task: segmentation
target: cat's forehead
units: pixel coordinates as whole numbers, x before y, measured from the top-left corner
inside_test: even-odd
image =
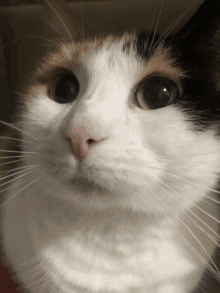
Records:
[[[132,76],[136,83],[138,82],[146,76],[156,73],[168,75],[170,78],[177,79],[185,76],[185,72],[178,66],[175,58],[170,48],[161,46],[154,49],[150,48],[150,44],[143,44],[143,50],[151,52],[145,56],[140,55],[140,47],[136,34],[126,35],[120,38],[112,36],[78,43],[62,44],[57,51],[50,54],[39,71],[37,72],[37,76],[45,79],[57,74],[61,68],[71,71],[87,71],[88,75],[100,78],[111,74],[112,75],[116,74],[120,77],[129,80]]]

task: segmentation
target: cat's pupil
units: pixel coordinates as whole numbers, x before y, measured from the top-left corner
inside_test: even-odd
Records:
[[[166,78],[162,77],[151,77],[146,80],[140,84],[136,92],[136,99],[138,106],[142,108],[143,109],[156,109],[161,108],[166,106],[176,98],[178,93],[177,86],[170,80]]]
[[[59,103],[68,103],[74,101],[77,97],[79,90],[79,85],[78,81],[74,75],[72,74],[64,74],[62,75],[57,77],[53,82],[51,86],[50,93],[52,99]]]
[[[170,93],[168,88],[161,84],[157,82],[153,82],[143,87],[143,96],[147,98],[147,101],[150,107],[153,108],[160,108],[167,105],[170,99]]]

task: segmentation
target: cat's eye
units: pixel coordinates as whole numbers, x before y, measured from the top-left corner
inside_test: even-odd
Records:
[[[58,103],[69,103],[75,100],[76,99],[79,92],[79,83],[77,79],[73,74],[69,73],[64,73],[66,74],[61,74],[56,77],[52,82],[49,89],[49,93],[50,97]]]
[[[176,100],[179,95],[178,85],[169,79],[165,77],[159,76],[154,76],[146,79],[142,82],[140,84],[135,92],[134,97],[135,95],[135,100],[138,106],[143,109],[156,109],[164,107],[170,104],[175,100]]]

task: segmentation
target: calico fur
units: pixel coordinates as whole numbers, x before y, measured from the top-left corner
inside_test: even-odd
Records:
[[[219,237],[219,210],[216,190],[218,186],[220,166],[220,149],[218,103],[219,99],[218,76],[218,25],[220,17],[214,14],[217,23],[212,22],[214,12],[219,6],[219,1],[206,1],[191,20],[177,35],[164,38],[144,32],[95,40],[79,40],[79,33],[74,34],[76,28],[71,26],[66,5],[60,1],[62,8],[57,23],[64,21],[66,29],[70,31],[72,40],[68,40],[49,53],[33,75],[27,88],[26,98],[19,109],[20,119],[17,124],[20,130],[22,162],[17,166],[26,167],[27,173],[18,173],[5,195],[5,203],[2,213],[2,228],[4,249],[14,270],[28,292],[77,293],[81,292],[118,293],[189,293],[195,291],[207,266],[219,281],[219,276],[211,258],[216,250]],[[175,82],[180,92],[179,98],[169,105],[158,109],[140,109],[135,99],[135,92],[140,83],[151,76],[164,76]],[[50,96],[50,87],[57,76],[67,72],[74,73],[80,85],[80,90],[76,100],[70,103],[60,104]],[[82,160],[73,154],[66,138],[68,131],[74,131],[79,126],[97,142]],[[49,2],[48,11],[55,17],[52,7],[56,7],[56,2]],[[205,11],[210,18],[199,21]],[[85,139],[80,132],[80,140]]]

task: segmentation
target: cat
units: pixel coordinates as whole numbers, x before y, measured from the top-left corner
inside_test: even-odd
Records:
[[[220,165],[219,70],[220,54],[220,1],[205,1],[183,28],[172,36],[168,31],[159,36],[156,32],[127,33],[84,41],[81,27],[69,11],[68,5],[64,1],[46,0],[43,7],[55,30],[61,37],[56,49],[50,51],[37,68],[27,85],[23,100],[18,107],[18,123],[10,126],[5,134],[10,142],[21,142],[20,148],[16,151],[21,158],[15,167],[4,171],[2,179],[8,184],[1,186],[4,195],[4,202],[1,209],[2,230],[4,250],[11,266],[27,292],[98,293],[191,293],[204,285],[201,281],[207,267],[219,283],[220,275],[213,258],[219,239],[219,207],[218,188]],[[14,148],[8,142],[1,146],[5,152]]]

